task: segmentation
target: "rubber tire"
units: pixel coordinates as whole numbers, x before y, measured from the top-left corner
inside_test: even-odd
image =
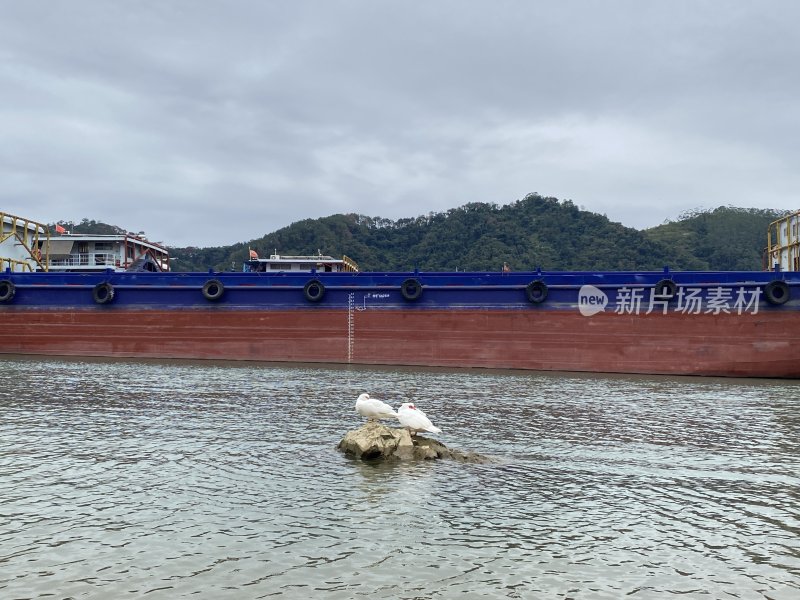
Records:
[[[677,285],[672,279],[662,279],[656,283],[654,290],[654,298],[662,300],[672,300],[675,296],[677,292]],[[668,289],[667,293],[661,293],[666,288]]]
[[[547,299],[548,293],[548,286],[541,280],[534,280],[527,285],[525,289],[528,301],[534,304],[538,304],[542,303]]]
[[[401,294],[406,301],[416,301],[421,295],[423,290],[420,281],[414,278],[410,278],[403,281],[400,287]]]
[[[208,300],[213,302],[219,300],[223,295],[225,290],[222,282],[216,279],[212,279],[205,282],[202,289],[203,296]]]
[[[2,280],[0,283],[0,302],[10,302],[14,298],[16,289],[14,283],[9,280]]]
[[[790,297],[790,290],[788,284],[782,280],[773,280],[764,286],[764,296],[769,303],[775,305],[781,305],[786,303]]]
[[[98,304],[107,304],[113,301],[115,296],[115,291],[112,285],[108,282],[104,282],[96,285],[93,289],[92,294],[94,302]]]
[[[325,293],[325,287],[319,280],[314,279],[307,282],[304,287],[303,292],[306,299],[310,302],[317,302],[321,301]]]

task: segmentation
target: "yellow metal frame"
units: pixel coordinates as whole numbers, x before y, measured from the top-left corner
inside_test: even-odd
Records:
[[[781,263],[781,256],[784,250],[787,252],[789,266],[789,270],[796,271],[800,271],[800,210],[770,223],[767,235],[767,253],[768,263],[765,270],[771,270],[775,263]],[[782,245],[780,231],[783,224],[786,228],[786,243]]]
[[[32,261],[38,265],[43,271],[48,271],[50,236],[48,226],[37,222],[0,211],[0,243],[4,242],[10,238],[15,238],[28,252]],[[0,265],[3,270],[9,268],[13,271],[33,271],[31,262],[7,257],[0,256]],[[10,230],[6,232],[6,218],[10,219]],[[39,232],[44,230],[44,234]]]
[[[344,271],[350,271],[354,273],[358,273],[358,266],[354,260],[348,256],[342,256],[342,261],[344,264]]]
[[[348,272],[359,272],[359,269],[357,263],[347,256],[343,255],[344,270]]]

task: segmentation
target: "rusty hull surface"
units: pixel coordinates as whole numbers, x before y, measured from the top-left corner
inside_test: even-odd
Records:
[[[632,315],[600,314],[587,318],[575,312],[556,311],[484,310],[364,311],[354,313],[351,330],[347,310],[112,310],[29,310],[20,308],[3,312],[0,327],[0,353],[73,356],[204,359],[307,362],[545,370],[622,373],[794,378],[800,377],[800,334],[795,311],[737,315]]]

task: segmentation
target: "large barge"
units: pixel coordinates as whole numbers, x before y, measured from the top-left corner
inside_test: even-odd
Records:
[[[746,272],[691,272],[687,271],[627,272],[359,272],[353,262],[320,256],[304,257],[306,265],[279,257],[245,260],[245,272],[71,272],[14,271],[9,265],[0,275],[0,353],[77,356],[206,359],[457,367],[745,377],[800,378],[800,274],[797,270],[799,213],[772,224],[768,250],[769,270]]]

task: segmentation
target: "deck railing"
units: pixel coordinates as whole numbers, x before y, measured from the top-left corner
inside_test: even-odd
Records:
[[[50,262],[51,267],[103,267],[114,268],[120,265],[117,264],[118,256],[113,253],[100,253],[95,252],[91,253],[82,253],[74,254],[61,258],[53,258]]]

